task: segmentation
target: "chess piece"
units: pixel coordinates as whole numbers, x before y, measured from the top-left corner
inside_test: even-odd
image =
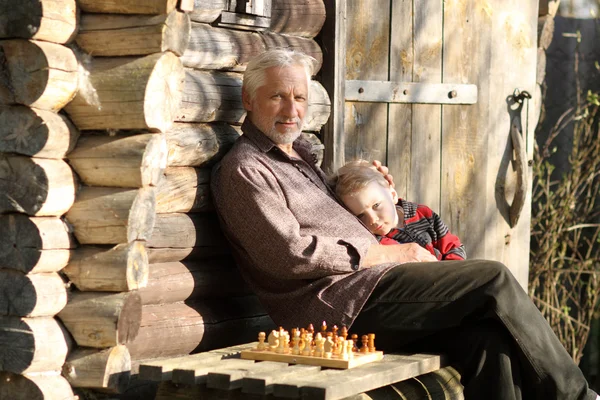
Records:
[[[308,325],[307,331],[311,334],[315,333],[314,332],[314,327],[312,323]]]
[[[348,360],[349,359],[348,352],[348,344],[346,340],[342,340],[344,339],[340,336],[340,342],[339,346],[341,350],[340,353],[340,358],[344,360]]]
[[[352,334],[351,337],[351,339],[353,343],[352,351],[357,352],[358,350],[357,342],[358,340],[358,335],[356,334]]]
[[[341,355],[343,354],[344,350],[345,341],[343,337],[342,336],[338,336],[337,339],[337,343],[336,354]]]
[[[302,352],[302,355],[309,356],[311,355],[312,349],[311,345],[312,343],[312,335],[311,333],[307,333],[305,337],[305,344],[304,348]]]
[[[272,330],[268,337],[268,349],[271,351],[275,351],[275,350],[279,345],[279,334],[276,330]]]
[[[361,338],[362,345],[360,349],[360,353],[368,353],[368,336],[366,335],[362,335]]]
[[[334,346],[334,343],[331,335],[328,335],[327,338],[324,343],[324,357],[327,358],[331,358]]]
[[[323,357],[324,353],[324,344],[325,340],[321,334],[322,333],[317,333],[314,340],[315,344],[314,354],[312,354],[316,357]]]
[[[265,342],[266,336],[265,332],[259,332],[258,338],[258,342],[257,349],[258,350],[260,351],[265,350],[266,347]]]
[[[332,327],[332,331],[334,338],[337,338],[338,337],[337,333],[339,329],[336,324]]]
[[[327,326],[326,321],[323,321],[322,324],[321,329],[321,333],[324,335],[327,331]]]
[[[354,355],[353,348],[355,344],[354,343],[352,340],[346,340],[347,348],[347,356],[348,360],[352,360],[354,357]]]
[[[293,329],[292,332],[293,332],[292,341],[292,354],[297,355],[301,354],[300,353],[300,343],[301,339],[300,335],[300,331]]]
[[[277,347],[276,348],[276,352],[282,354],[286,353],[287,343],[287,333],[280,326],[279,333],[279,342]]]
[[[346,326],[343,326],[341,330],[341,336],[345,339],[343,340],[347,340],[348,332],[348,330]]]
[[[373,333],[369,333],[368,336],[368,348],[369,352],[375,352],[376,350],[374,341],[375,339],[375,334]]]

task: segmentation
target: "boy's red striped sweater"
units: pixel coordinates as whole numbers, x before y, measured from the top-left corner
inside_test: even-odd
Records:
[[[411,243],[413,242],[417,243],[428,250],[440,260],[462,260],[466,259],[466,251],[459,238],[451,233],[446,225],[437,214],[432,211],[429,207],[399,199],[396,208],[400,219],[404,215],[404,227],[396,228],[392,229],[387,235],[377,237],[381,244]]]

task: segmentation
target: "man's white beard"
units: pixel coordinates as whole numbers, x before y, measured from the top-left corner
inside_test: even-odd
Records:
[[[284,122],[283,120],[277,120],[273,121],[271,128],[262,132],[277,145],[284,145],[293,143],[301,134],[302,132],[301,128],[303,124],[303,120],[299,118],[295,118],[294,121],[296,124],[296,128],[288,128],[286,132],[282,133],[277,130],[276,126],[277,122]],[[270,121],[261,121],[260,110],[256,116],[257,120],[255,124],[262,131],[264,126],[270,123]],[[292,122],[286,120],[285,122]]]
[[[287,132],[281,133],[277,130],[275,126],[269,131],[264,133],[267,137],[272,140],[275,144],[280,145],[291,144],[300,136],[302,132],[300,128],[296,129],[291,129]]]

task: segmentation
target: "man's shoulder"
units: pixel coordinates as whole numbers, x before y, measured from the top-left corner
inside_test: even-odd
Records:
[[[217,164],[212,168],[211,187],[217,185],[224,179],[228,180],[240,174],[243,169],[248,168],[259,168],[263,165],[267,155],[263,152],[249,139],[242,136],[236,140],[233,146]]]

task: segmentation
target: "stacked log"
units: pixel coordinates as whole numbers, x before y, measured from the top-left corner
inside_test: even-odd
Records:
[[[78,62],[73,50],[66,45],[78,32],[76,0],[24,0],[17,2],[2,2],[0,14],[0,93],[0,398],[23,399],[74,399],[73,390],[60,374],[72,345],[70,335],[55,316],[67,305],[67,284],[59,272],[67,265],[76,245],[71,230],[62,217],[74,203],[77,184],[75,175],[64,159],[73,148],[79,135],[78,129],[59,111],[73,99],[78,87]]]
[[[0,27],[2,66],[10,79],[0,82],[0,152],[0,180],[7,190],[0,191],[0,301],[8,313],[0,318],[0,344],[30,340],[36,351],[30,354],[0,353],[1,378],[27,393],[26,398],[71,398],[51,392],[52,388],[89,388],[117,394],[127,388],[130,372],[138,360],[181,355],[253,340],[257,331],[271,328],[273,323],[244,283],[229,254],[210,197],[210,169],[225,154],[240,134],[239,126],[245,114],[241,102],[241,73],[249,59],[266,49],[283,46],[300,49],[314,56],[320,68],[323,54],[313,39],[324,22],[323,0],[310,0],[300,7],[289,1],[274,1],[273,30],[264,32],[236,31],[210,26],[230,2],[195,0],[195,8],[187,14],[177,9],[177,0],[77,0],[80,8],[79,33],[58,29],[84,51],[75,56],[69,48],[48,41],[49,21],[60,23],[65,15],[41,12],[39,28],[29,36]],[[326,121],[330,111],[329,97],[317,81],[311,83],[310,106],[304,129],[319,149],[320,143],[314,135]],[[54,5],[43,10],[57,10],[57,4],[76,0],[26,0],[30,8],[40,2]],[[52,363],[46,362],[50,349],[56,352]],[[16,327],[24,338],[13,338]],[[32,177],[25,186],[23,174]],[[44,372],[45,379],[38,379],[37,372]]]

